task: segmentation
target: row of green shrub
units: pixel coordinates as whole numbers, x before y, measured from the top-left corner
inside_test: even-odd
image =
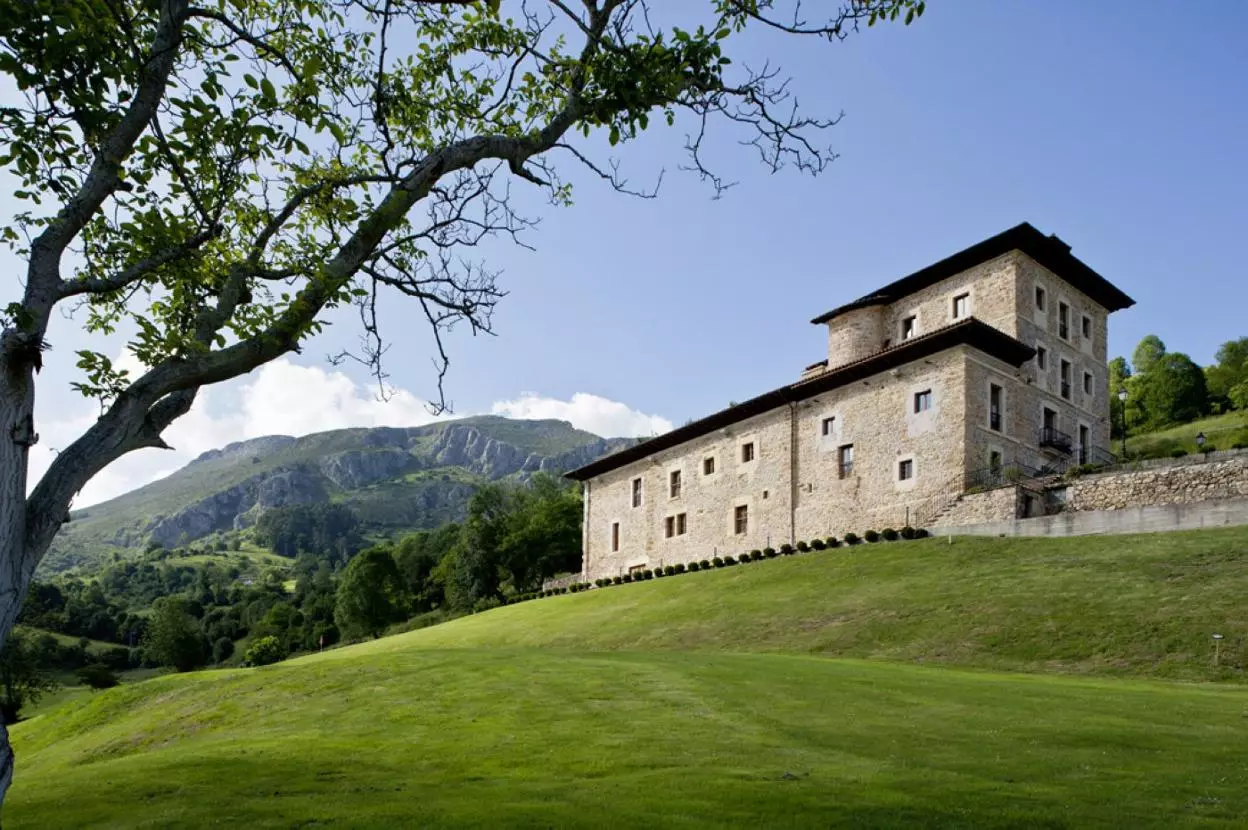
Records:
[[[928,531],[907,526],[901,529],[886,528],[880,531],[868,530],[860,536],[852,532],[839,539],[832,537],[799,542],[795,545],[785,543],[778,548],[768,547],[733,556],[716,557],[682,564],[668,565],[635,573],[596,579],[592,584],[587,582],[529,592],[507,598],[504,604],[515,604],[531,600],[585,591],[595,587],[600,588],[738,565],[789,555],[837,548],[843,545],[852,546],[862,544],[926,538]]]
[[[836,548],[845,545],[851,546],[866,543],[924,538],[929,534],[925,530],[906,527],[899,531],[889,527],[881,531],[868,530],[860,537],[851,531],[842,540],[835,537],[799,542],[795,545],[785,543],[777,549],[772,547],[757,549],[735,556],[715,557],[682,564],[667,565],[653,569],[646,569],[636,573],[596,579],[594,585],[600,588],[713,569],[727,567],[789,555]]]

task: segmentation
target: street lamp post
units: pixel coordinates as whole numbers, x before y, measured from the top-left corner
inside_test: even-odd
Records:
[[[1119,389],[1117,395],[1120,405],[1122,432],[1121,450],[1122,460],[1126,462],[1127,452],[1127,422],[1125,410],[1126,402],[1129,395],[1125,386]]]

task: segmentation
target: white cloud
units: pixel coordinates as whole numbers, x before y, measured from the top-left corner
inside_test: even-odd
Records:
[[[275,434],[299,436],[338,428],[386,426],[418,426],[438,420],[429,410],[425,402],[405,390],[394,390],[388,400],[379,400],[373,388],[362,386],[342,372],[295,364],[280,358],[238,381],[201,390],[193,409],[163,435],[174,451],[144,450],[129,454],[97,475],[74,500],[77,508],[99,503],[172,473],[202,453],[241,440]],[[579,428],[605,436],[640,436],[669,431],[673,426],[667,419],[638,412],[621,403],[587,393],[575,393],[568,402],[527,393],[514,400],[493,403],[491,413],[514,418],[566,420]],[[39,419],[40,443],[32,450],[30,480],[32,488],[59,450],[69,445],[95,421],[92,405],[84,401],[82,413]],[[116,362],[137,376],[141,368],[124,355]]]
[[[531,393],[523,393],[518,399],[493,403],[492,414],[521,419],[555,419],[568,421],[575,427],[606,437],[637,437],[663,433],[673,429],[673,424],[662,416],[644,414],[622,403],[588,393],[576,393],[567,401],[544,397]]]

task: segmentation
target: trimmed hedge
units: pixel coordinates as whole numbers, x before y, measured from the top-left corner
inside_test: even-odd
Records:
[[[869,543],[875,543],[879,541],[880,537],[879,533],[874,530],[867,530],[864,534],[864,539]]]
[[[805,541],[799,541],[796,546],[797,551],[804,553],[811,551],[811,544]]]
[[[845,535],[844,540],[845,544],[850,545],[857,545],[862,540],[855,533],[851,532]]]
[[[828,549],[834,549],[840,546],[840,541],[834,536],[830,536],[823,541]]]
[[[785,543],[780,546],[779,552],[784,555],[791,555],[794,551],[793,545]]]
[[[765,556],[764,552],[756,550],[749,554],[751,561],[761,561]]]
[[[886,528],[881,532],[881,536],[887,541],[896,541],[899,537],[899,532],[892,528]]]
[[[906,540],[911,540],[917,537],[915,528],[906,525],[900,532],[901,537]]]
[[[820,551],[825,550],[827,546],[823,539],[816,538],[809,543],[811,548],[816,551]]]
[[[702,570],[708,570],[712,568],[711,562],[703,558],[698,564]]]
[[[699,563],[695,561],[696,562],[690,562],[687,566],[687,570],[690,572],[697,572],[701,567]]]

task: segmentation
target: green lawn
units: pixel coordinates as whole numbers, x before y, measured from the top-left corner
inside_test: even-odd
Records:
[[[502,649],[410,650],[348,653],[335,660],[300,660],[272,668],[171,676],[100,694],[13,729],[20,769],[6,809],[5,827],[535,827],[894,826],[1007,827],[1232,825],[1248,813],[1248,699],[1240,689],[998,674],[780,655],[597,653]]]
[[[12,728],[19,767],[3,827],[603,827],[1069,827],[1241,826],[1248,807],[1248,690],[1241,684],[1248,636],[1248,528],[1196,533],[1055,540],[965,539],[866,545],[530,602],[266,668],[169,675],[68,701]],[[1209,633],[1225,633],[1222,667],[1212,666]]]
[[[1157,432],[1138,435],[1128,435],[1127,448],[1132,455],[1139,454],[1151,457],[1167,456],[1171,451],[1180,448],[1192,453],[1197,452],[1196,435],[1203,432],[1209,444],[1221,450],[1231,449],[1234,443],[1248,444],[1248,412],[1234,412],[1204,419]],[[1121,445],[1120,440],[1114,442],[1113,452],[1120,452]]]
[[[861,545],[528,602],[359,646],[371,654],[430,647],[550,647],[604,650],[692,650],[784,652],[1024,671],[1131,675],[1192,680],[1245,680],[1248,646],[1248,526],[1186,533],[1046,539],[957,538]],[[1220,667],[1213,666],[1213,632],[1223,633]]]

